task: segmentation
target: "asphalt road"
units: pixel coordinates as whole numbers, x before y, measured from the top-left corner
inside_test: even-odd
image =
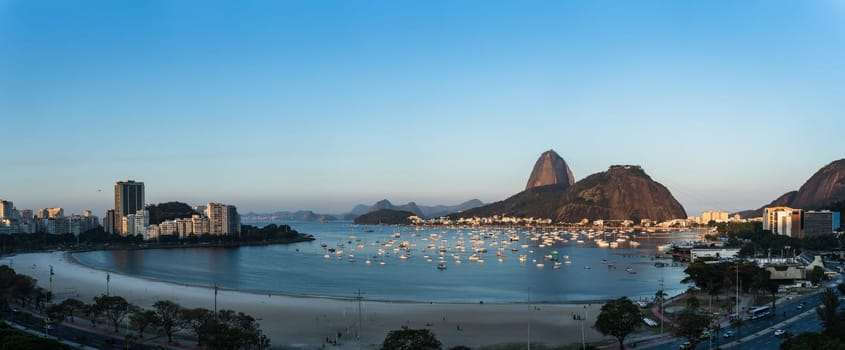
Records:
[[[780,323],[796,316],[802,317],[781,328],[794,336],[803,332],[817,332],[821,330],[821,324],[814,310],[821,303],[819,294],[794,299],[778,305],[773,317],[756,320],[746,320],[746,325],[741,328],[741,338],[764,331],[760,336],[737,343],[737,330],[727,326],[719,335],[718,341],[712,339],[712,350],[719,346],[726,347],[736,347],[744,350],[767,349],[777,349],[786,338],[774,337],[775,325]],[[677,350],[687,340],[676,340],[649,347],[649,349],[670,350]],[[695,350],[706,350],[711,349],[711,342],[705,340],[697,346]],[[723,336],[725,330],[730,330],[734,332],[733,337],[725,338]],[[845,302],[840,305],[840,310],[845,306]],[[803,307],[799,308],[801,302],[805,303]]]

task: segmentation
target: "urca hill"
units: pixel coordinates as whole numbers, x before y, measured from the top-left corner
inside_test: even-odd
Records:
[[[594,220],[631,220],[650,219],[662,221],[678,218],[686,218],[686,211],[665,186],[651,179],[640,166],[630,165],[613,165],[606,171],[594,174],[574,183],[572,173],[565,161],[551,149],[541,155],[534,167],[525,190],[505,200],[451,215],[452,218],[487,217],[498,215],[521,217],[548,218],[558,222],[578,222],[583,219]]]

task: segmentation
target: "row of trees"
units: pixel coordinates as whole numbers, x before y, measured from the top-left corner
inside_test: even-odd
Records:
[[[121,296],[105,295],[94,297],[91,304],[73,298],[65,299],[61,303],[45,306],[52,298],[51,294],[36,285],[36,280],[28,276],[15,273],[13,269],[3,265],[0,269],[0,311],[10,312],[9,301],[15,301],[23,307],[35,307],[49,318],[58,321],[69,319],[75,322],[75,316],[83,315],[96,327],[98,323],[106,325],[117,334],[124,325],[129,337],[129,329],[137,330],[139,338],[143,338],[145,331],[156,330],[167,336],[168,342],[172,342],[174,334],[183,333],[196,337],[197,345],[210,349],[238,350],[263,349],[269,346],[269,340],[262,332],[256,319],[249,315],[231,310],[220,310],[216,312],[202,308],[185,308],[171,301],[161,300],[154,303],[152,309],[145,309],[130,303]]]
[[[70,298],[47,308],[48,317],[58,320],[69,318],[73,321],[75,315],[83,315],[95,326],[99,323],[105,324],[116,333],[120,332],[120,327],[125,326],[128,334],[129,329],[136,330],[139,337],[143,339],[145,331],[153,329],[168,337],[168,342],[172,342],[175,334],[182,332],[195,337],[198,345],[210,349],[263,349],[269,346],[269,339],[263,334],[256,319],[249,315],[231,310],[220,310],[216,312],[203,308],[185,308],[171,301],[161,300],[154,303],[152,309],[145,309],[132,304],[120,296],[102,295],[93,298],[93,302],[88,304],[76,299]]]

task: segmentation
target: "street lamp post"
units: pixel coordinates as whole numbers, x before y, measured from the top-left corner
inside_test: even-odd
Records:
[[[107,278],[106,276],[107,286],[107,291],[106,295],[108,296],[110,295],[109,288],[110,279],[110,275],[107,271]]]
[[[585,350],[586,348],[584,327],[584,323],[587,319],[587,306],[585,305],[583,306],[584,310],[584,316],[581,320],[581,325],[582,345],[582,349]]]

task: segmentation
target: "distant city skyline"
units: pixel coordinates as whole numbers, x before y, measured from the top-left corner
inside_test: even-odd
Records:
[[[486,202],[500,201],[522,190],[539,154],[554,148],[568,163],[577,181],[615,164],[637,164],[671,191],[692,217],[706,210],[734,211],[759,208],[787,191],[796,190],[819,168],[845,156],[840,136],[845,124],[845,2],[727,1],[666,3],[645,1],[600,3],[590,1],[346,2],[282,2],[252,3],[148,1],[131,5],[100,0],[86,3],[7,1],[0,3],[0,130],[3,138],[0,196],[20,209],[63,208],[67,214],[90,209],[101,218],[114,205],[113,183],[127,179],[145,182],[147,204],[179,200],[195,205],[211,202],[232,203],[242,213],[301,209],[336,214],[386,198],[394,203],[453,204],[476,198]]]

